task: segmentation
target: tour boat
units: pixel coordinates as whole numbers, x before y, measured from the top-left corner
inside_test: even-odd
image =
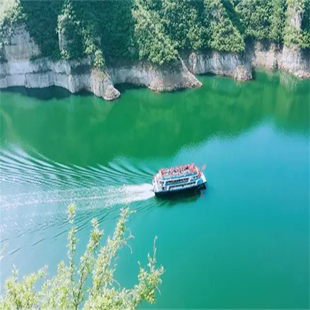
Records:
[[[206,188],[206,184],[207,180],[204,174],[197,166],[192,164],[166,169],[160,169],[158,173],[153,177],[153,182],[152,182],[155,195],[158,196],[175,193],[182,191],[186,191],[204,188]]]

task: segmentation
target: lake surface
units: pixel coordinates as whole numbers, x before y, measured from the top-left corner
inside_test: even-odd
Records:
[[[137,212],[131,216],[128,224],[135,238],[130,243],[133,253],[127,247],[120,251],[116,279],[124,286],[130,288],[137,282],[138,262],[146,266],[148,252],[152,251],[153,238],[157,234],[158,262],[166,268],[156,305],[143,304],[141,308],[168,309],[211,308],[294,309],[309,308],[309,81],[299,81],[287,74],[258,72],[254,81],[238,82],[228,78],[208,76],[201,77],[203,88],[163,94],[157,94],[143,88],[131,88],[120,84],[122,95],[118,101],[108,103],[89,94],[71,95],[63,89],[28,90],[21,88],[0,92],[0,191],[0,245],[8,244],[0,259],[1,292],[6,277],[10,275],[14,263],[18,267],[20,276],[35,271],[48,263],[51,276],[55,273],[57,263],[66,258],[67,233],[69,228],[66,218],[67,205],[75,201],[77,208],[78,243],[77,252],[79,256],[85,249],[91,228],[90,219],[97,217],[106,236],[113,232],[119,210],[128,202]],[[198,195],[172,200],[161,200],[154,197],[151,185],[152,176],[161,168],[193,162],[202,167],[206,163],[207,190]]]

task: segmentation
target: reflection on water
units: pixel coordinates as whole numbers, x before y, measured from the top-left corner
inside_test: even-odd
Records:
[[[92,96],[71,96],[62,100],[53,99],[43,104],[28,97],[16,95],[14,97],[17,102],[13,105],[9,102],[12,95],[7,92],[2,93],[0,113],[1,121],[1,143],[4,144],[8,141],[23,145],[29,154],[33,150],[52,161],[66,165],[68,163],[83,167],[98,164],[105,166],[114,158],[124,155],[139,158],[175,155],[182,146],[198,144],[209,139],[220,138],[232,138],[243,133],[269,117],[283,130],[294,131],[307,134],[309,126],[309,85],[307,81],[299,82],[297,90],[287,90],[279,81],[279,76],[264,77],[254,82],[238,83],[230,79],[207,77],[203,79],[204,88],[171,94],[155,94],[145,89],[126,91],[118,101],[109,103]]]
[[[82,203],[84,210],[102,209],[137,201],[148,200],[154,196],[150,185],[152,176],[161,166],[171,166],[171,158],[181,150],[197,150],[209,140],[231,140],[267,120],[272,122],[281,130],[308,136],[309,122],[309,84],[284,73],[275,74],[257,72],[255,81],[244,83],[235,81],[231,79],[206,76],[202,78],[204,86],[200,89],[192,89],[180,92],[164,94],[153,93],[146,89],[128,87],[124,85],[118,86],[123,90],[121,98],[113,103],[107,102],[88,94],[70,95],[66,90],[54,87],[47,89],[33,89],[17,88],[1,91],[0,120],[0,169],[0,211],[24,208],[35,208],[34,214],[38,214],[38,206],[46,205],[61,206],[61,213],[65,214],[65,206],[72,202]],[[194,202],[202,196],[196,194],[192,197],[175,197],[168,200],[152,199],[146,205],[172,206],[181,202]],[[194,159],[188,158],[189,163]]]
[[[70,95],[64,90],[56,88],[37,90],[16,89],[0,91],[0,245],[9,244],[1,259],[0,277],[2,290],[4,280],[10,273],[13,264],[17,265],[22,275],[36,270],[47,263],[51,266],[53,274],[59,261],[65,259],[68,225],[66,212],[68,204],[74,201],[77,205],[76,223],[79,241],[78,255],[84,251],[91,227],[90,219],[96,217],[107,235],[112,232],[119,210],[128,203],[137,211],[130,223],[133,233],[140,239],[133,245],[139,255],[129,258],[125,255],[126,267],[119,266],[121,283],[131,282],[136,276],[135,267],[127,269],[127,262],[140,260],[149,251],[155,234],[159,236],[159,260],[168,271],[163,282],[163,289],[156,308],[288,308],[306,308],[309,284],[306,279],[308,262],[309,194],[309,84],[286,75],[258,72],[254,81],[243,83],[227,78],[201,76],[204,87],[174,93],[158,94],[142,89],[120,86],[123,90],[121,98],[114,102],[107,102],[88,94]],[[155,197],[150,182],[158,169],[192,162],[207,166],[208,189],[192,195],[183,195],[162,199]]]
[[[172,195],[160,196],[156,197],[157,201],[159,202],[160,206],[167,206],[171,207],[181,202],[184,203],[193,203],[199,199],[200,198],[205,196],[207,191],[207,187],[206,189],[197,189],[193,191],[189,191],[173,193]]]

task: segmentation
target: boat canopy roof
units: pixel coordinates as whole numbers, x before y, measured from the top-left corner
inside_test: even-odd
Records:
[[[159,170],[159,174],[164,178],[182,177],[188,175],[190,175],[198,173],[199,170],[196,165],[192,164],[188,164],[188,165],[179,166],[166,169],[161,169]]]

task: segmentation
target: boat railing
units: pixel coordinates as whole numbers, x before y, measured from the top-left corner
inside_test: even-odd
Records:
[[[173,167],[169,169],[160,169],[160,174],[164,177],[184,176],[189,174],[193,174],[198,172],[198,168],[193,164],[189,164],[191,165],[186,165],[177,167]]]
[[[161,177],[164,177],[162,178],[166,180],[169,179],[176,179],[182,177],[189,177],[197,175],[197,172],[193,173],[184,174],[174,175],[165,175]]]

